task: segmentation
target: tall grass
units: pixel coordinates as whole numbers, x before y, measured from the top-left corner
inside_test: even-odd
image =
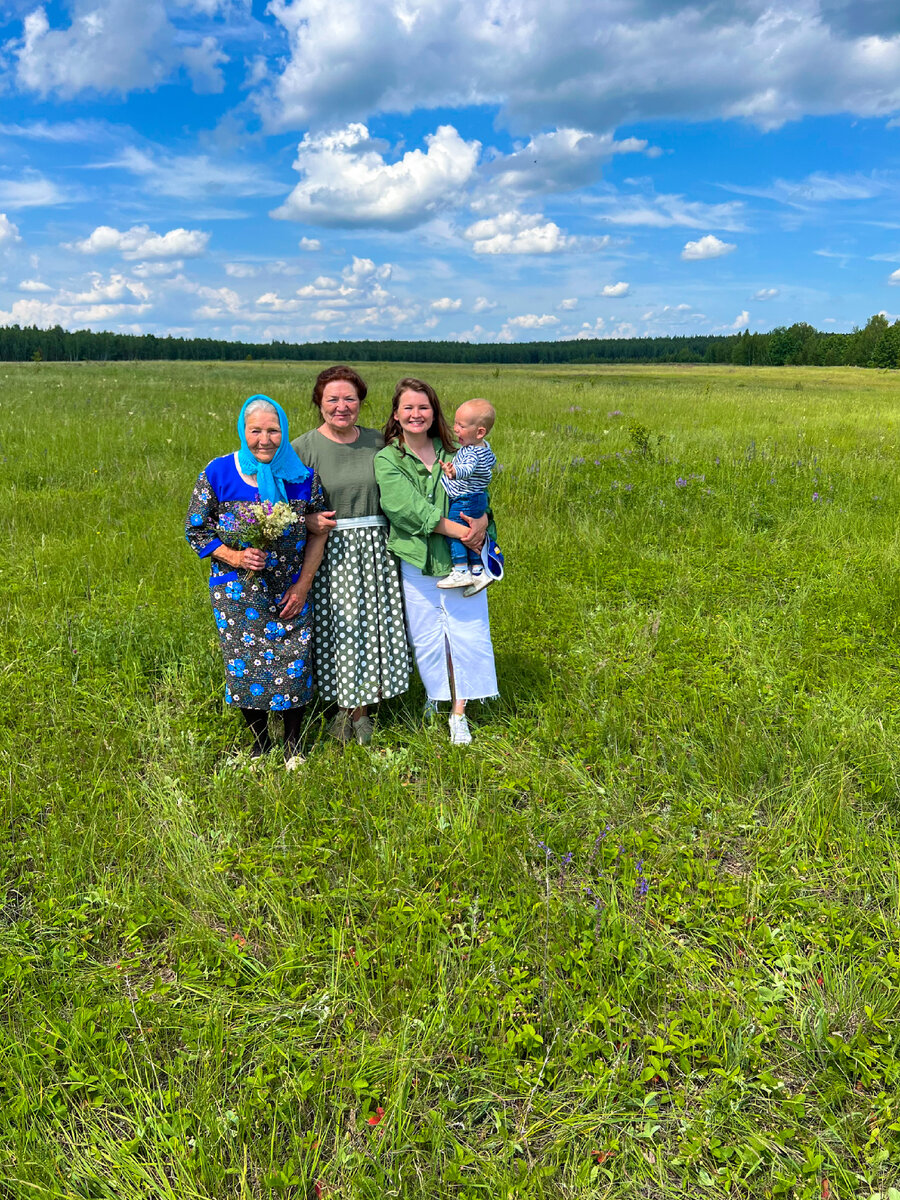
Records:
[[[475,716],[476,742],[468,751],[449,746],[445,726],[421,724],[421,688],[384,707],[370,750],[328,743],[319,710],[311,710],[304,772],[235,773],[224,760],[247,735],[223,704],[221,666],[201,567],[182,543],[183,512],[198,468],[233,445],[240,401],[257,390],[281,400],[297,433],[313,424],[308,398],[315,365],[213,364],[0,365],[1,778],[7,831],[0,896],[0,1190],[12,1197],[527,1197],[867,1197],[900,1186],[898,1075],[898,847],[897,502],[898,390],[891,376],[853,370],[422,368],[449,406],[482,394],[499,408],[492,442],[502,467],[491,490],[509,575],[490,595],[502,699]],[[372,365],[367,422],[381,425],[393,382],[408,368]]]

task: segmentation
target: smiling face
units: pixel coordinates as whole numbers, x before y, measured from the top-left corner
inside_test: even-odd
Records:
[[[487,432],[487,428],[480,420],[480,414],[474,406],[467,404],[462,404],[456,411],[453,427],[454,433],[461,446],[468,446],[477,444],[483,441]]]
[[[249,450],[259,462],[268,463],[272,461],[282,441],[282,435],[279,420],[276,413],[262,409],[257,409],[245,416],[245,437]]]
[[[405,437],[413,437],[424,434],[430,429],[434,419],[433,407],[426,393],[409,390],[405,390],[400,396],[395,413],[396,418]]]
[[[359,417],[360,401],[356,388],[351,382],[343,380],[334,380],[326,385],[322,393],[321,410],[324,423],[332,430],[338,433],[345,434],[356,425]]]

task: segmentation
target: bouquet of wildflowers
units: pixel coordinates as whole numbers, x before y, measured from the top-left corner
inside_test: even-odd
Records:
[[[262,502],[244,503],[236,506],[228,528],[229,540],[239,547],[251,547],[261,549],[267,549],[287,532],[299,519],[287,502],[279,501],[273,504],[267,500]]]

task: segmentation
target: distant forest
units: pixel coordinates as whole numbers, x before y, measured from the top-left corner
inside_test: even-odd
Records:
[[[0,327],[0,361],[24,361],[239,360],[376,361],[444,363],[539,364],[693,363],[774,366],[790,365],[849,366],[895,369],[900,365],[900,319],[892,324],[881,314],[872,316],[865,326],[844,334],[818,331],[807,323],[798,323],[766,333],[738,333],[722,336],[587,339],[520,343],[480,343],[411,340],[335,341],[296,344],[280,341],[258,344],[202,338],[179,338],[99,332],[12,326]]]

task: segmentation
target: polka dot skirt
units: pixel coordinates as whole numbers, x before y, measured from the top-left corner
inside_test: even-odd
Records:
[[[397,559],[387,550],[387,528],[365,527],[331,532],[327,544],[326,555],[315,576],[313,588],[313,619],[316,685],[320,698],[348,709],[370,704],[407,691],[411,669]]]

